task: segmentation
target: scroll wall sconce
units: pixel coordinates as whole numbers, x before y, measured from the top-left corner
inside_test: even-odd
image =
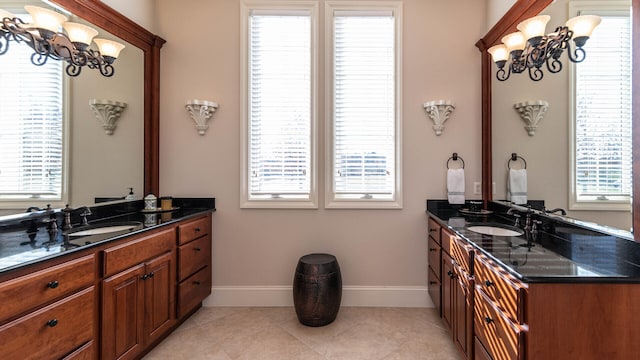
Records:
[[[537,129],[539,123],[543,118],[547,111],[549,107],[548,102],[543,100],[538,100],[534,101],[530,101],[522,102],[514,104],[514,107],[519,114],[521,118],[526,124],[524,128],[530,136],[534,136]]]
[[[423,106],[425,110],[429,117],[433,120],[434,124],[432,128],[437,136],[441,135],[444,129],[444,125],[443,125],[455,108],[454,103],[448,100],[438,100],[424,103]]]
[[[218,103],[210,101],[193,99],[195,100],[188,100],[185,107],[196,124],[195,126],[197,130],[200,135],[205,135],[208,128],[207,122],[213,115],[213,114],[219,106]]]
[[[24,6],[25,10],[29,13],[32,19],[32,23],[27,23],[18,17],[0,8],[0,56],[8,51],[11,42],[19,43],[23,42],[35,51],[31,56],[31,63],[39,66],[44,65],[48,59],[58,60],[68,62],[65,71],[69,76],[78,76],[84,66],[90,69],[98,69],[101,74],[106,77],[112,76],[115,70],[112,65],[125,45],[106,39],[93,38],[99,33],[94,28],[78,23],[68,22],[66,16],[53,10],[34,6]],[[88,48],[92,41],[97,45],[98,50]],[[60,32],[62,26],[66,33]]]
[[[90,99],[90,107],[94,112],[98,120],[102,122],[106,135],[112,135],[117,127],[116,123],[119,119],[127,104],[118,101],[95,99]]]

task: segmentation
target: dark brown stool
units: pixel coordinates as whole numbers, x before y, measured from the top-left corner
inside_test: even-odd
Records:
[[[296,268],[293,285],[293,296],[296,313],[299,320],[302,324],[315,327],[327,325],[335,320],[340,307],[342,291],[342,282],[340,270],[337,260],[334,255],[324,254],[308,254],[300,258]]]

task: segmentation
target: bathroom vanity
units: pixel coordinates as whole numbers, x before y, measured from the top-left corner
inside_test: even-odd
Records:
[[[0,219],[0,339],[0,352],[5,359],[139,359],[201,306],[202,302],[211,292],[211,263],[212,213],[215,209],[215,199],[174,199],[175,211],[153,213],[142,210],[142,200],[91,207],[94,215],[85,227],[74,221],[72,229],[59,230],[53,238],[49,219],[54,218],[62,225],[64,214],[60,211],[42,211]],[[124,223],[141,225],[122,231],[114,227]],[[68,236],[83,231],[86,236]],[[37,232],[32,238],[34,226]],[[109,229],[113,233],[101,233]]]
[[[428,226],[429,292],[464,359],[529,359],[634,359],[640,351],[638,342],[640,315],[635,308],[640,295],[640,244],[620,234],[597,227],[584,227],[581,223],[521,208],[513,213],[521,214],[522,225],[518,234],[507,236],[482,234],[469,230],[472,224],[514,230],[515,218],[507,214],[509,207],[497,202],[490,203],[489,210],[493,214],[477,215],[464,214],[444,201],[427,201]],[[524,231],[525,218],[529,218],[529,227]]]

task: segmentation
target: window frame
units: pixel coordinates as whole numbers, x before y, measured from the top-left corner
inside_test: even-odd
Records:
[[[346,1],[336,0],[325,2],[324,22],[325,40],[325,130],[325,208],[330,209],[403,209],[402,183],[402,44],[402,1]],[[395,155],[394,188],[390,199],[366,199],[362,198],[354,199],[339,198],[336,193],[334,187],[335,150],[334,85],[334,21],[334,15],[335,11],[350,11],[367,13],[372,12],[392,12],[394,20],[395,55],[394,53],[395,83],[395,117],[394,121],[395,141],[394,151]]]
[[[578,199],[577,188],[576,139],[576,83],[577,79],[576,72],[576,66],[581,66],[578,64],[571,63],[569,67],[569,143],[570,147],[569,152],[569,162],[570,166],[569,173],[569,210],[629,211],[631,211],[632,194],[620,200],[582,200]],[[581,14],[593,14],[603,16],[626,12],[631,16],[629,1],[619,0],[610,0],[606,1],[569,1],[569,18]],[[586,48],[588,57],[588,42]]]
[[[317,36],[318,16],[318,1],[304,1],[282,0],[271,1],[259,0],[244,0],[240,2],[241,29],[240,58],[241,102],[240,100],[241,127],[240,131],[241,141],[240,208],[271,208],[318,209],[317,163],[317,64],[318,42]],[[311,29],[310,36],[311,49],[310,70],[310,155],[310,186],[308,198],[304,199],[280,198],[252,198],[250,192],[249,170],[250,152],[249,98],[250,83],[249,72],[249,29],[251,12],[255,10],[286,14],[288,12],[309,12]]]
[[[64,72],[63,61],[49,59],[48,62],[51,61],[60,64],[60,71],[62,79],[61,95],[62,99],[61,109],[62,113],[62,134],[61,138],[62,142],[61,180],[60,195],[58,198],[43,198],[35,197],[13,198],[4,198],[0,197],[0,210],[26,209],[28,207],[33,206],[42,207],[44,203],[51,205],[52,208],[61,208],[69,203],[69,181],[70,175],[69,171],[70,155],[70,135],[71,115],[70,115],[72,91],[72,85],[70,79]],[[4,9],[22,17],[28,15],[21,6],[9,4]],[[11,46],[27,46],[22,43],[12,43]]]

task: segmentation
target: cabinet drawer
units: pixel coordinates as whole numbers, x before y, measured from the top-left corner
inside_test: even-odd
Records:
[[[175,227],[170,229],[139,238],[111,248],[104,250],[104,276],[107,277],[169,251],[172,251],[175,245],[176,238]]]
[[[43,360],[48,359],[60,359],[94,338],[94,319],[95,301],[94,288],[91,287],[7,324],[0,328],[0,353],[3,359],[11,360],[16,359],[24,360],[29,359]]]
[[[211,241],[209,236],[205,236],[189,243],[178,248],[179,269],[178,280],[180,281],[186,278],[198,270],[208,265],[211,254]]]
[[[472,266],[473,256],[474,253],[471,246],[463,240],[456,236],[451,238],[451,245],[450,247],[451,251],[450,255],[459,266],[468,274],[473,274]]]
[[[95,257],[94,254],[69,261],[59,265],[39,271],[4,282],[0,286],[0,321],[19,315],[29,310],[93,284],[95,277]]]
[[[447,254],[451,255],[451,244],[454,240],[455,242],[456,236],[452,233],[447,230],[443,229],[441,231],[441,243],[442,251],[447,253]]]
[[[428,243],[428,262],[429,266],[436,276],[438,280],[440,280],[441,272],[441,247],[431,238],[429,238]]]
[[[522,314],[524,307],[525,285],[521,282],[506,273],[483,256],[478,255],[474,257],[474,274],[476,279],[476,283],[488,297],[498,305],[513,321],[522,323],[524,319]]]
[[[211,231],[211,226],[210,217],[206,217],[200,218],[178,226],[179,230],[179,245],[185,244],[196,239],[205,235],[208,235]]]
[[[433,239],[436,243],[440,244],[441,242],[441,227],[433,218],[429,217],[428,220],[428,236]]]
[[[520,327],[512,322],[501,310],[497,308],[487,296],[477,287],[475,291],[474,322],[476,335],[493,360],[517,360],[523,358],[524,354],[524,333]]]
[[[211,268],[207,266],[180,283],[178,287],[178,317],[182,317],[192,310],[211,293]]]

